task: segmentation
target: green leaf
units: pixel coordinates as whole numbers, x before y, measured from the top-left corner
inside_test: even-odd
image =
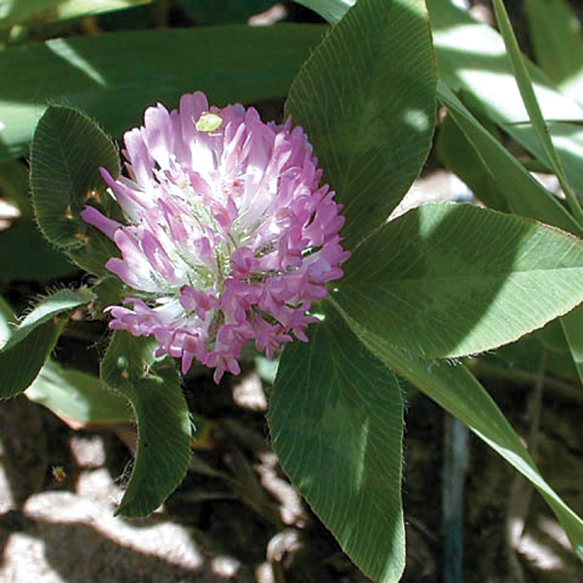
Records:
[[[560,319],[567,340],[571,354],[581,382],[583,383],[583,307],[579,307]]]
[[[566,0],[524,0],[524,9],[530,30],[529,37],[536,61],[549,77],[563,89],[567,95],[581,102],[583,51],[583,36],[579,20],[575,12]]]
[[[25,393],[29,399],[46,407],[73,427],[83,428],[98,427],[114,424],[126,424],[135,421],[128,400],[117,393],[110,390],[95,376],[78,370],[64,368],[54,361],[49,360],[35,380]]]
[[[65,106],[50,106],[38,123],[31,148],[31,184],[37,221],[44,235],[55,245],[66,247],[79,247],[89,227],[78,215],[88,201],[104,201],[104,206],[111,197],[106,193],[107,187],[99,172],[99,167],[103,166],[116,178],[120,172],[119,156],[114,145],[104,132],[86,116],[80,112]],[[115,207],[112,199],[110,206]]]
[[[489,26],[476,21],[464,10],[459,9],[449,0],[429,0],[428,5],[440,80],[453,91],[462,92],[476,102],[487,115],[541,161],[545,161],[545,155],[529,122],[508,61],[503,41],[499,34]],[[583,192],[583,127],[583,109],[558,91],[539,69],[529,63],[528,69],[534,82],[536,95],[545,119],[552,120],[550,131],[568,180],[578,192]],[[349,8],[349,0],[301,0],[300,3],[310,7],[332,23],[337,22]],[[555,120],[568,120],[576,123],[559,123]]]
[[[471,205],[436,203],[423,205],[388,223],[357,248],[345,266],[345,274],[332,296],[341,309],[363,329],[416,354],[432,357],[455,357],[485,351],[515,340],[572,309],[583,300],[583,241],[559,230],[528,220]]]
[[[11,307],[5,299],[0,295],[0,350],[5,345],[12,333],[12,329],[10,324],[14,322],[16,318],[14,313]]]
[[[70,249],[70,257],[84,269],[99,274],[104,273],[104,262],[117,253],[114,244],[80,218],[80,212],[88,202],[99,207],[108,215],[116,218],[119,210],[114,200],[107,192],[107,187],[99,172],[99,167],[104,166],[115,177],[120,174],[119,158],[115,147],[103,131],[85,115],[73,109],[62,106],[51,106],[42,117],[36,129],[31,150],[31,185],[37,221],[43,233],[51,243]]]
[[[483,387],[463,365],[453,366],[446,363],[429,363],[394,347],[375,336],[364,332],[359,337],[373,353],[399,374],[465,424],[479,437],[528,479],[533,484],[549,505],[564,528],[578,556],[583,560],[583,520],[568,506],[542,477],[533,461],[503,414]]]
[[[3,0],[0,4],[0,27],[7,27],[17,23],[21,23],[38,14],[55,8],[62,0]]]
[[[438,65],[439,77],[451,90],[471,98],[472,106],[476,105],[506,132],[541,161],[546,163],[546,156],[531,125],[517,86],[506,52],[503,40],[498,33],[489,26],[475,21],[467,12],[456,7],[448,0],[429,0],[428,4]],[[538,68],[529,63],[528,69],[543,116],[547,121],[568,180],[576,190],[583,193],[583,126],[583,109],[560,92]],[[567,121],[575,123],[561,123],[557,120]]]
[[[494,7],[497,20],[514,72],[517,84],[531,123],[546,158],[557,177],[564,192],[570,209],[579,224],[583,224],[583,211],[566,178],[561,161],[557,154],[546,122],[541,111],[524,58],[521,53],[502,0],[494,0]]]
[[[198,90],[206,91],[211,104],[222,105],[235,101],[245,103],[285,96],[293,78],[326,29],[322,26],[282,24],[275,27],[258,27],[238,26],[126,32],[53,40],[9,48],[0,52],[0,118],[4,148],[0,150],[0,157],[25,155],[37,122],[49,103],[62,102],[80,109],[99,122],[109,135],[120,136],[126,130],[141,124],[144,108],[159,101],[169,108],[177,107],[181,94]]]
[[[326,38],[303,67],[292,85],[286,105],[286,114],[291,114],[293,121],[305,128],[324,173],[324,180],[337,192],[336,200],[344,205],[346,220],[343,236],[349,249],[372,229],[382,223],[397,205],[419,173],[430,147],[434,128],[436,71],[425,6],[421,0],[360,0]]]
[[[270,401],[269,424],[274,447],[284,470],[324,523],[331,531],[352,560],[373,580],[387,583],[399,581],[404,565],[404,527],[400,495],[403,418],[403,406],[399,384],[391,371],[369,353],[335,313],[332,309],[323,323],[312,326],[309,344],[295,343],[284,349]]]
[[[350,8],[350,7],[354,5],[356,0],[295,0],[295,2],[311,9],[316,12],[330,24],[337,24]]]
[[[155,359],[154,352],[157,342],[152,338],[136,338],[125,332],[115,332],[101,365],[101,379],[111,388],[121,393],[132,405],[138,429],[138,440],[134,468],[124,496],[116,513],[128,517],[144,517],[153,512],[172,492],[179,484],[186,474],[190,457],[190,442],[191,432],[188,408],[181,390],[181,379],[171,358]]]
[[[152,0],[3,0],[0,4],[0,28],[4,28],[19,24],[23,24],[41,19],[45,22],[85,16],[116,10],[123,9],[152,2]]]
[[[153,3],[154,0],[64,0],[59,3],[54,20],[61,20],[77,18],[89,16],[126,9]]]
[[[5,281],[24,280],[41,282],[68,276],[77,271],[77,268],[68,261],[63,254],[53,249],[43,237],[36,226],[31,222],[18,222],[6,230],[0,231],[0,249],[10,250],[10,252],[0,254],[0,280]]]
[[[440,124],[436,144],[436,151],[440,161],[447,169],[458,176],[469,188],[475,197],[490,208],[504,212],[511,212],[502,188],[507,184],[497,180],[486,165],[490,158],[481,159],[477,149],[455,122],[452,114],[446,116]],[[481,126],[476,119],[476,128]],[[498,141],[497,136],[491,136],[494,140]],[[519,196],[520,200],[527,197]]]
[[[583,235],[583,229],[567,211],[557,198],[545,189],[472,115],[450,90],[440,81],[438,85],[439,100],[447,107],[449,116],[464,134],[475,156],[472,160],[476,165],[472,171],[478,173],[477,178],[486,178],[487,182],[476,180],[478,191],[475,195],[480,195],[480,189],[485,187],[503,197],[510,208],[514,213],[539,220],[578,235]],[[471,171],[466,167],[461,166],[461,161],[457,160],[465,174]]]
[[[0,398],[6,398],[14,396],[28,388],[38,375],[42,367],[49,357],[67,321],[67,315],[74,309],[92,300],[94,296],[89,290],[61,290],[41,301],[24,319],[5,344],[0,351]]]
[[[541,370],[541,364],[544,360],[545,384],[550,376],[568,380],[571,384],[554,385],[552,389],[553,394],[560,394],[571,401],[583,403],[583,393],[578,400],[581,389],[575,384],[578,376],[577,370],[573,362],[565,336],[562,330],[560,320],[555,320],[546,327],[556,324],[562,337],[562,346],[556,345],[549,349],[548,337],[543,334],[546,328],[521,338],[518,342],[507,345],[498,349],[493,353],[474,359],[467,363],[468,368],[479,378],[487,378],[500,379],[506,382],[522,384],[526,383],[533,386],[540,380]]]

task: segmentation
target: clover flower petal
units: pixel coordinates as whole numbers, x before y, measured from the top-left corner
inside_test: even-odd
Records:
[[[236,104],[221,109],[210,106],[202,92],[182,96],[179,109],[169,112],[161,103],[144,111],[144,126],[127,131],[124,140],[127,175],[115,179],[103,168],[101,174],[126,218],[123,225],[88,205],[80,216],[116,243],[122,258],[111,258],[105,266],[137,293],[123,300],[123,306],[109,306],[110,328],[125,330],[136,336],[156,336],[158,355],[168,354],[182,360],[182,370],[186,374],[195,360],[215,369],[214,378],[217,384],[225,372],[239,374],[241,348],[250,340],[271,359],[275,351],[294,338],[307,342],[306,327],[317,319],[308,313],[314,303],[327,296],[326,283],[343,277],[341,265],[350,255],[341,245],[340,231],[345,220],[329,186],[320,186],[322,173],[302,128],[262,122],[256,110]]]

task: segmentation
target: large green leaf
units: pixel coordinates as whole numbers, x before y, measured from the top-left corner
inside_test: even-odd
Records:
[[[345,276],[338,284],[333,297],[340,307],[365,330],[416,354],[433,357],[453,357],[485,351],[510,342],[572,309],[583,300],[583,241],[569,234],[533,221],[471,205],[436,203],[419,207],[388,223],[356,249],[345,267]]]
[[[532,218],[558,227],[581,236],[583,229],[567,211],[560,201],[542,186],[472,115],[453,93],[440,81],[438,86],[439,98],[446,107],[451,118],[464,134],[476,157],[471,160],[475,165],[471,169],[463,165],[464,159],[453,161],[462,168],[462,173],[473,172],[478,173],[474,186],[478,189],[477,196],[482,188],[488,188],[504,198],[510,210],[519,215]]]
[[[376,336],[360,330],[359,335],[369,349],[396,372],[465,424],[484,441],[528,479],[537,489],[552,509],[564,528],[578,556],[583,560],[583,521],[560,497],[544,479],[518,437],[502,413],[487,392],[469,371],[463,365],[453,366],[444,362],[436,362],[430,363],[392,346]]]
[[[37,376],[44,364],[48,359],[67,321],[67,314],[79,306],[89,302],[94,298],[93,294],[87,290],[61,290],[44,299],[25,317],[6,343],[0,350],[0,398],[6,398],[14,396],[28,388]]]
[[[135,421],[128,400],[116,392],[110,391],[96,376],[74,369],[64,368],[54,361],[50,359],[43,368],[39,375],[25,393],[29,399],[46,407],[63,419],[72,427],[80,427],[85,428],[116,424],[126,424]]]
[[[398,581],[404,567],[404,529],[400,496],[403,417],[403,406],[399,384],[392,372],[369,352],[331,309],[323,322],[312,327],[309,344],[295,343],[287,347],[282,356],[270,402],[269,423],[274,447],[284,470],[355,563],[373,580],[389,583]]]
[[[140,124],[145,107],[160,101],[170,108],[176,107],[182,94],[198,90],[206,91],[211,103],[221,105],[235,101],[247,103],[286,95],[293,78],[310,51],[319,42],[325,28],[317,25],[288,25],[268,27],[238,26],[127,32],[66,39],[57,39],[10,48],[0,52],[0,123],[4,148],[0,148],[0,158],[25,154],[37,122],[49,103],[62,102],[79,108],[98,120],[108,133],[117,137],[124,131]]]
[[[347,221],[342,233],[348,247],[353,246],[372,229],[382,223],[399,202],[420,170],[429,150],[434,127],[436,72],[425,6],[422,0],[360,0],[330,33],[301,70],[291,87],[286,107],[294,122],[304,127],[324,170],[324,179],[337,193],[337,200],[342,203]]]
[[[155,359],[154,352],[156,341],[152,338],[134,338],[128,332],[114,332],[109,348],[101,364],[101,379],[111,388],[121,393],[132,405],[138,429],[138,439],[135,463],[131,477],[117,513],[129,517],[143,517],[153,512],[179,484],[186,474],[190,457],[190,445],[191,430],[188,409],[181,387],[181,379],[171,358]]]
[[[71,256],[83,267],[96,273],[100,273],[106,260],[115,254],[115,246],[81,219],[80,212],[89,201],[105,210],[106,214],[115,216],[118,208],[111,196],[106,192],[107,187],[99,172],[101,166],[107,168],[114,177],[120,173],[119,157],[116,148],[103,131],[84,114],[65,106],[50,106],[41,119],[35,132],[31,150],[31,184],[36,216],[40,228],[49,241],[56,245],[78,251]]]

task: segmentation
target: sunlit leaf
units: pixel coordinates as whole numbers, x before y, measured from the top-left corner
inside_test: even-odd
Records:
[[[421,206],[386,224],[356,249],[345,267],[345,276],[339,283],[332,297],[346,314],[368,332],[416,354],[433,357],[453,357],[482,352],[513,341],[574,308],[583,300],[583,241],[569,234],[533,221],[471,205],[436,203]]]
[[[430,148],[435,118],[435,65],[425,6],[421,0],[359,0],[314,53],[294,80],[286,104],[286,112],[306,130],[324,172],[324,180],[337,192],[336,199],[343,204],[346,223],[343,232],[346,246],[351,247],[376,226],[382,223],[399,202],[420,170]]]
[[[211,103],[219,105],[235,102],[249,103],[285,96],[293,78],[326,29],[322,26],[282,24],[274,27],[257,27],[239,26],[121,32],[76,38],[58,39],[8,48],[0,52],[0,123],[1,131],[0,158],[26,154],[36,124],[50,103],[60,102],[79,109],[98,121],[106,132],[118,138],[128,129],[141,124],[143,111],[148,106],[162,101],[169,109],[177,107],[181,94],[198,90],[206,91]]]
[[[337,24],[349,9],[349,8],[355,4],[356,0],[294,0],[294,1],[315,11],[330,24]]]
[[[65,0],[60,2],[57,8],[55,18],[57,20],[63,20],[83,17],[121,10],[152,3],[155,0]]]
[[[476,195],[480,196],[480,189],[487,188],[503,198],[511,211],[519,215],[536,219],[542,222],[556,226],[580,236],[583,234],[583,229],[568,212],[559,200],[544,188],[474,117],[449,89],[440,82],[438,86],[439,98],[447,108],[449,116],[464,134],[470,147],[473,151],[472,168],[467,167],[470,160],[465,160],[467,166],[463,166],[464,154],[460,153],[462,157],[454,162],[465,173],[471,172],[477,173],[474,185],[477,189]]]
[[[491,158],[482,159],[477,148],[462,130],[457,125],[452,115],[447,115],[441,122],[436,143],[436,152],[441,163],[450,171],[458,176],[468,187],[476,198],[490,208],[504,212],[509,212],[510,210],[504,191],[506,184],[492,175],[491,171],[486,164]],[[485,131],[489,139],[497,140],[497,138]],[[520,200],[530,198],[519,196]],[[480,126],[476,119],[476,126]]]
[[[527,112],[520,96],[502,38],[493,28],[475,20],[465,11],[459,9],[448,0],[429,0],[428,2],[440,78],[452,91],[468,96],[472,103],[499,125],[510,135],[542,162],[546,162],[546,156],[530,123]],[[555,148],[558,152],[568,180],[576,190],[583,193],[583,126],[583,109],[576,103],[559,92],[542,72],[530,63],[528,69],[543,116],[549,125]]]
[[[583,211],[580,204],[572,190],[563,169],[562,163],[556,151],[546,122],[543,116],[531,79],[525,60],[520,50],[506,11],[503,0],[493,0],[496,17],[512,66],[521,97],[528,113],[529,119],[541,147],[544,152],[546,160],[553,172],[557,176],[562,189],[566,196],[567,202],[574,217],[580,225],[583,225]]]
[[[25,392],[29,399],[46,407],[74,428],[80,428],[101,427],[114,424],[126,424],[135,421],[128,401],[118,393],[109,390],[97,377],[81,371],[62,367],[54,361],[49,360],[43,368],[37,378]]]
[[[24,22],[33,16],[54,9],[63,0],[3,0],[0,4],[0,27],[5,27]]]

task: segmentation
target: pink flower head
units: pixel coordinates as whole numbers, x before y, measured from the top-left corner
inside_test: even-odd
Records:
[[[221,109],[209,107],[205,94],[199,92],[182,96],[179,109],[169,112],[160,104],[145,111],[143,127],[132,129],[124,135],[126,166],[129,177],[114,178],[103,168],[100,172],[126,217],[126,224],[120,224],[87,205],[80,216],[116,243],[122,258],[111,258],[105,266],[136,292],[119,306],[109,306],[111,329],[124,329],[136,336],[154,335],[158,343],[157,354],[182,358],[182,372],[187,373],[195,359],[215,369],[214,378],[218,383],[224,372],[240,373],[238,361],[243,345],[251,340],[269,356],[294,337],[306,342],[305,328],[316,319],[308,313],[313,303],[327,296],[326,283],[344,275],[339,265],[350,256],[341,246],[339,232],[345,221],[329,187],[319,185],[322,174],[302,128],[261,122],[257,110],[236,104]]]

